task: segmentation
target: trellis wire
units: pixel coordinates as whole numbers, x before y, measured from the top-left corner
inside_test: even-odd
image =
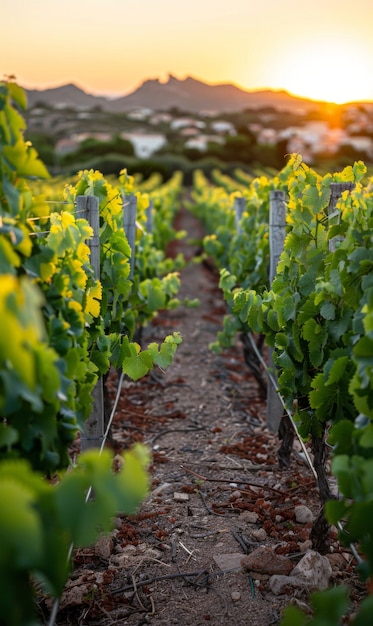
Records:
[[[269,232],[270,250],[269,285],[271,286],[277,272],[277,266],[282,252],[284,248],[284,244],[286,232],[286,210],[285,193],[281,190],[271,190],[269,201]],[[278,394],[274,393],[272,386],[269,386],[267,390],[267,426],[270,431],[274,432],[278,432],[283,413],[281,403],[279,400]],[[273,358],[273,348],[268,347],[268,366],[274,369]]]
[[[34,237],[32,236],[39,237],[41,235],[46,235],[50,234],[51,231],[49,230],[47,231],[41,231],[30,233],[29,232],[29,237]]]
[[[288,416],[296,434],[311,470],[316,480],[317,478],[317,474],[305,445],[300,435],[291,413],[287,408],[283,399],[279,392],[277,383],[273,375],[270,371],[261,354],[256,345],[251,333],[249,332],[247,335],[250,342],[251,346],[264,369],[267,375],[269,380],[276,392],[279,398],[282,405]]]
[[[70,201],[48,200],[43,200],[43,203],[48,204],[54,204],[67,205],[71,205],[75,204],[74,201]]]
[[[353,555],[360,566],[364,561],[363,560],[358,553],[355,547],[351,542],[349,545],[349,546]],[[340,531],[344,532],[344,529],[342,524],[339,520],[337,523],[337,525]]]

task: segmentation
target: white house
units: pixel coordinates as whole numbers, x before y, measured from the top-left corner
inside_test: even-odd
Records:
[[[148,158],[155,152],[164,146],[167,141],[165,135],[158,133],[149,133],[132,132],[128,133],[121,133],[121,137],[131,142],[134,148],[135,156],[138,158]]]
[[[169,124],[172,119],[172,118],[171,114],[163,112],[157,112],[148,119],[149,123],[153,125],[157,125],[163,123]]]
[[[268,127],[266,128],[262,128],[259,133],[258,132],[257,139],[258,143],[263,144],[272,144],[276,143],[278,134],[276,130],[272,128]]]
[[[236,134],[235,128],[233,124],[231,122],[223,120],[218,120],[211,122],[211,127],[214,132],[223,134],[227,134],[231,135]]]
[[[187,127],[195,127],[201,129],[205,128],[206,124],[204,121],[191,118],[176,118],[171,121],[170,126],[171,129],[176,130]]]
[[[279,132],[279,139],[289,139],[290,143],[294,142],[296,137],[303,145],[308,146],[312,153],[323,152],[335,153],[340,145],[346,139],[346,134],[344,130],[339,128],[330,128],[328,123],[323,121],[314,121],[299,127],[289,127]]]
[[[192,148],[200,150],[202,152],[207,150],[208,144],[210,142],[224,144],[224,140],[223,137],[216,135],[212,136],[204,135],[200,135],[192,138],[185,142],[185,148]]]
[[[84,133],[77,133],[73,134],[72,139],[80,143],[88,139],[95,139],[98,141],[108,142],[112,139],[112,135],[111,133],[99,132],[94,132],[92,133],[86,132]]]
[[[143,107],[144,108],[140,108],[134,109],[132,110],[127,113],[127,118],[133,120],[142,121],[146,119],[153,114],[153,110],[152,109]]]
[[[344,143],[346,143],[350,145],[357,151],[366,153],[369,157],[372,157],[373,151],[373,143],[371,137],[361,136],[351,136],[346,139]]]

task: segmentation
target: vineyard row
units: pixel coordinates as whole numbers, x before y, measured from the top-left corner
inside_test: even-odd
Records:
[[[9,625],[22,626],[33,621],[33,577],[42,577],[52,595],[59,597],[69,570],[70,545],[87,545],[95,539],[98,527],[107,528],[115,511],[133,512],[147,492],[149,453],[140,445],[125,454],[122,472],[112,473],[110,453],[87,449],[102,440],[105,399],[100,382],[113,367],[136,381],[156,366],[169,367],[181,338],[176,332],[161,343],[141,347],[141,330],[160,310],[193,304],[177,299],[184,258],[169,259],[166,253],[168,243],[183,235],[172,228],[183,189],[181,175],[141,190],[124,169],[115,183],[108,182],[99,172],[83,171],[64,189],[64,204],[50,204],[42,194],[35,194],[30,179],[49,177],[35,150],[23,140],[24,123],[20,111],[26,107],[24,92],[13,82],[0,87],[0,163],[1,218],[0,227],[1,308],[0,363],[1,388],[0,459],[1,532],[4,548],[0,561],[0,612]],[[320,175],[303,163],[300,155],[292,155],[284,168],[273,177],[261,176],[240,184],[216,172],[213,185],[197,170],[187,207],[205,224],[204,252],[220,270],[220,284],[228,311],[212,349],[220,352],[240,336],[247,363],[255,373],[262,391],[266,388],[258,357],[268,346],[282,402],[280,409],[269,399],[270,426],[283,437],[278,454],[280,465],[289,466],[295,432],[289,416],[311,450],[320,493],[321,512],[312,529],[313,547],[325,553],[328,524],[338,525],[342,543],[355,542],[362,557],[359,568],[366,581],[373,576],[372,500],[373,496],[373,256],[371,252],[373,219],[373,185],[361,161],[334,174]],[[69,447],[81,431],[86,448],[73,472],[65,472],[70,464]],[[326,465],[329,451],[340,494],[339,500],[331,497]],[[373,607],[371,595],[364,602],[356,623],[361,625]],[[96,497],[86,502],[84,495],[92,485]],[[129,212],[134,198],[137,205],[136,219]],[[293,611],[294,623],[306,623]],[[281,220],[270,210],[277,205]],[[255,340],[254,351],[247,337]]]

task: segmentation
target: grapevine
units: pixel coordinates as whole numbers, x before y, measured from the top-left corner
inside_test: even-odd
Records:
[[[278,379],[278,388],[287,409],[293,414],[301,436],[312,443],[321,499],[325,507],[328,522],[340,526],[340,538],[346,545],[355,540],[365,558],[359,568],[365,579],[373,577],[373,541],[371,521],[372,493],[371,486],[372,440],[372,286],[373,269],[371,247],[372,212],[372,181],[362,184],[367,172],[364,163],[358,162],[338,173],[321,176],[303,163],[300,155],[293,155],[285,167],[266,187],[267,204],[270,187],[285,191],[288,209],[285,244],[272,285],[268,283],[268,251],[262,257],[252,231],[259,228],[253,221],[246,235],[246,245],[235,249],[232,242],[239,242],[239,235],[234,233],[231,199],[223,189],[205,185],[197,172],[194,189],[195,209],[209,230],[209,215],[214,216],[216,225],[215,234],[207,235],[203,244],[220,269],[220,284],[230,312],[216,347],[230,346],[237,332],[250,332],[264,335],[268,346],[272,348]],[[314,547],[322,552],[327,550],[327,528],[323,507],[312,534]],[[332,183],[354,183],[354,190],[343,192],[337,205],[337,214],[329,220],[328,211]],[[325,462],[328,448],[332,457],[332,471],[337,478],[341,499],[332,499],[325,469]],[[257,278],[251,270],[236,270],[241,251],[249,259],[255,256],[265,271]],[[258,180],[248,181],[248,199],[258,187]],[[247,200],[247,213],[255,212]],[[246,211],[240,225],[245,230]],[[259,227],[267,218],[263,215],[258,222]]]
[[[108,529],[116,512],[133,513],[147,492],[149,455],[144,446],[138,445],[123,455],[123,469],[113,474],[111,454],[94,450],[83,453],[72,472],[67,449],[91,412],[93,389],[100,375],[105,374],[113,364],[136,380],[156,365],[167,368],[181,339],[177,332],[166,338],[161,345],[152,342],[144,351],[133,339],[136,325],[152,318],[160,306],[168,306],[178,291],[179,281],[176,273],[129,281],[129,246],[122,229],[120,196],[98,172],[82,172],[74,191],[69,186],[65,201],[50,204],[43,193],[33,193],[36,183],[28,178],[50,177],[35,149],[23,140],[24,122],[21,112],[27,106],[24,91],[13,82],[0,84],[0,189],[1,199],[0,232],[0,310],[3,324],[0,339],[0,466],[2,506],[0,516],[0,530],[4,545],[0,561],[0,612],[7,624],[18,626],[34,621],[34,581],[40,579],[48,592],[55,596],[60,594],[69,571],[69,555],[73,544],[86,545],[92,543],[100,530]],[[94,233],[85,219],[74,213],[77,194],[97,194],[101,205],[101,278],[97,279],[92,268],[87,243]],[[87,503],[84,497],[89,487],[94,488],[95,498]]]

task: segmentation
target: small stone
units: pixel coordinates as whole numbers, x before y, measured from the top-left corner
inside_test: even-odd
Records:
[[[130,554],[121,552],[116,554],[111,557],[110,562],[111,566],[117,568],[121,568],[128,567],[128,563],[130,559]]]
[[[352,556],[351,554],[347,552],[343,552],[342,554],[348,564],[352,561]]]
[[[331,539],[338,540],[339,532],[338,528],[333,525],[331,525],[329,531],[329,536]]]
[[[312,547],[312,541],[308,539],[308,540],[303,541],[305,542],[298,543],[300,552],[303,553],[304,553],[311,549]]]
[[[242,559],[242,552],[238,553],[228,553],[224,554],[214,555],[213,558],[217,566],[223,571],[229,571],[236,570],[238,571],[242,569],[241,561]]]
[[[131,544],[128,544],[128,545],[121,549],[121,551],[122,553],[128,555],[126,556],[134,555],[137,551],[137,547]]]
[[[293,564],[291,560],[281,555],[277,555],[273,550],[264,546],[261,546],[241,559],[241,566],[248,570],[266,574],[275,574],[288,575],[293,568]]]
[[[268,459],[268,455],[266,454],[261,453],[257,453],[256,455],[256,459],[262,460],[266,460]]]
[[[155,497],[168,493],[172,492],[172,484],[167,482],[165,482],[153,489],[152,495]]]
[[[316,590],[323,590],[327,588],[330,579],[332,575],[332,569],[329,561],[327,557],[320,555],[317,551],[309,550],[303,557],[294,568],[291,575],[300,578],[309,586]]]
[[[116,454],[114,457],[113,462],[113,468],[114,472],[119,472],[123,467],[124,462],[123,458],[120,454]]]
[[[242,522],[250,524],[256,524],[259,518],[257,513],[248,511],[245,511],[239,515],[239,521]]]
[[[261,581],[267,581],[270,577],[270,575],[269,574],[265,574],[252,571],[250,571],[250,575],[253,580],[257,583],[258,583]]]
[[[294,508],[295,518],[295,519],[298,523],[305,524],[309,523],[314,521],[314,516],[312,512],[307,506],[303,505],[299,505]]]
[[[264,528],[259,528],[261,529],[253,529],[251,532],[252,537],[257,540],[259,541],[263,541],[267,538],[267,534]]]
[[[159,559],[162,557],[162,553],[161,551],[154,548],[147,548],[145,552],[145,556],[151,559]]]
[[[297,578],[292,576],[282,575],[273,575],[269,580],[269,585],[271,592],[275,595],[281,595],[285,593],[289,590],[297,587]]]
[[[310,613],[310,607],[306,603],[299,599],[295,597],[293,598],[292,599],[291,604],[293,604],[300,608],[302,611],[308,614]]]
[[[95,545],[95,552],[96,556],[98,556],[103,559],[110,559],[113,549],[113,540],[111,535],[101,535],[98,539]]]
[[[262,488],[258,486],[258,487],[251,485],[250,486],[250,491],[256,494],[260,494],[262,492]]]
[[[76,579],[68,581],[61,598],[60,605],[62,609],[72,606],[81,605],[88,593],[91,593],[93,589],[97,589],[99,584],[100,586],[103,581],[103,573],[90,570],[84,570],[83,574]]]
[[[174,501],[179,502],[186,502],[190,499],[188,494],[186,493],[179,492],[175,492],[173,496]]]
[[[269,585],[272,592],[276,595],[287,593],[293,589],[305,589],[309,592],[328,589],[330,579],[332,575],[332,569],[327,557],[325,557],[314,551],[310,550],[293,569],[290,576],[282,575],[272,575],[269,581]]]
[[[140,543],[142,544],[138,544],[136,548],[136,552],[139,554],[144,554],[146,552],[147,548],[147,544],[145,543]]]
[[[123,519],[120,517],[116,517],[114,520],[114,525],[115,529],[116,529],[120,530],[123,525]]]
[[[240,592],[236,591],[233,591],[231,594],[232,601],[234,601],[235,602],[240,600],[241,599],[241,595]]]
[[[159,546],[160,550],[164,552],[167,551],[171,551],[172,549],[172,547],[168,544],[164,543],[160,543]]]
[[[329,561],[333,570],[341,571],[346,569],[347,565],[347,563],[343,555],[341,554],[336,552],[336,553],[327,554],[326,557]]]

